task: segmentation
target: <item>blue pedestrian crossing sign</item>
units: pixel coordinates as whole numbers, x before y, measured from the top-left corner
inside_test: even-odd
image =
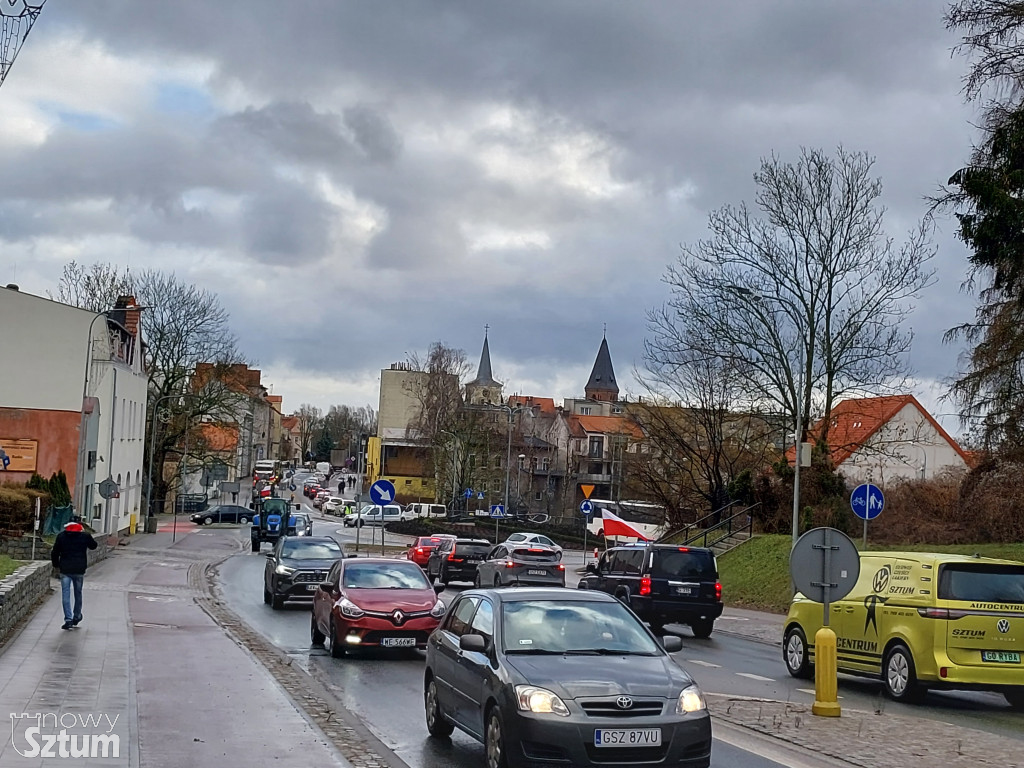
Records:
[[[391,504],[395,498],[395,487],[391,481],[384,479],[374,481],[369,490],[370,499],[374,505],[381,506]]]
[[[580,511],[585,515],[590,515],[593,511],[593,506],[592,502],[588,500],[584,500],[580,505]]]
[[[477,499],[479,500],[483,500],[484,498],[484,492],[480,491],[477,494]]]
[[[884,495],[880,488],[870,483],[865,483],[856,487],[852,493],[850,501],[852,511],[858,517],[865,520],[870,520],[880,515],[884,507]]]
[[[501,504],[490,505],[490,517],[495,518],[504,518],[505,516],[504,506]]]

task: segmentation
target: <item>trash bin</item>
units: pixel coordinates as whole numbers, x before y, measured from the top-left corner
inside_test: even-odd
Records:
[[[145,533],[157,533],[158,529],[158,519],[154,516],[148,516],[145,521]]]

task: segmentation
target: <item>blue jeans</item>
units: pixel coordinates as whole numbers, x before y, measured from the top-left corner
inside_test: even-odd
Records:
[[[73,575],[61,574],[62,602],[65,622],[80,621],[82,618],[82,594],[84,575]],[[72,585],[74,589],[74,608],[72,611],[71,591]]]

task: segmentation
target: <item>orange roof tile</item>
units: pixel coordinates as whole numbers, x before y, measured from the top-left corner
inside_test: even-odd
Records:
[[[508,404],[512,406],[523,405],[529,407],[536,406],[541,414],[550,415],[555,415],[555,407],[553,398],[538,397],[517,395],[510,395],[507,400]]]
[[[843,400],[834,407],[831,413],[831,424],[828,431],[828,441],[833,464],[837,467],[868,442],[874,434],[899,413],[906,405],[911,404],[921,413],[943,439],[947,441],[969,465],[970,461],[967,454],[916,399],[912,394]],[[809,438],[822,432],[825,423],[822,418],[809,431]],[[791,446],[786,453],[787,460],[792,463],[796,450]]]
[[[200,437],[211,451],[218,452],[225,452],[234,451],[238,444],[238,426],[233,424],[203,423],[198,428]]]
[[[597,416],[577,415],[572,417],[586,433],[621,434],[627,434],[636,439],[642,439],[644,435],[642,430],[633,420],[620,416]]]

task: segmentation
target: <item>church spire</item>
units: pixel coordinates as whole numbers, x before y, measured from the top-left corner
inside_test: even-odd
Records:
[[[502,384],[493,379],[489,348],[488,334],[489,326],[485,326],[485,336],[476,378],[466,385],[467,399],[470,403],[477,404],[484,402],[501,402],[501,396]]]
[[[585,395],[589,400],[614,402],[618,398],[619,390],[615,380],[615,376],[605,333],[600,346],[595,363],[585,388]]]

